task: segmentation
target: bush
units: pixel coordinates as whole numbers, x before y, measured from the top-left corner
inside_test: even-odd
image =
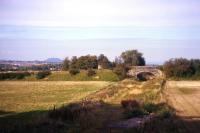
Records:
[[[22,79],[26,76],[25,75],[21,73],[16,75],[16,79]]]
[[[22,79],[26,77],[26,76],[30,76],[31,74],[28,72],[9,72],[7,73],[0,73],[0,80],[5,80],[10,79],[8,80],[17,79]]]
[[[135,100],[124,100],[122,101],[121,102],[122,107],[125,109],[125,117],[128,119],[134,117],[141,117],[148,114],[149,113],[144,110],[139,102]]]
[[[92,106],[97,106],[93,103],[88,101],[89,102],[79,103],[72,103],[66,106],[60,107],[62,108],[54,109],[48,112],[48,117],[52,119],[64,121],[64,122],[75,123],[77,127],[78,126],[80,131],[88,130],[95,122],[94,121],[96,120],[95,117],[93,110],[94,107]]]
[[[75,75],[81,72],[78,70],[80,69],[72,68],[69,70],[69,72],[71,75]]]
[[[88,69],[87,72],[87,76],[89,76],[90,77],[95,75],[96,73],[94,70],[90,69]]]
[[[145,103],[143,107],[145,111],[146,110],[148,113],[152,113],[157,111],[158,109],[158,105],[156,105],[152,103],[146,103],[146,105]]]
[[[170,118],[173,114],[173,109],[169,106],[163,103],[157,104],[152,103],[148,103],[142,104],[144,103],[139,103],[138,101],[134,100],[124,100],[120,102],[122,103],[121,104],[124,109],[125,109],[124,113],[126,118],[129,118],[127,119],[134,117],[140,117],[151,114],[152,113],[159,117],[159,118],[164,119]]]
[[[128,70],[128,66],[127,68],[124,64],[120,64],[116,66],[113,71],[114,71],[114,73],[118,75],[119,79],[123,80],[124,79],[127,77],[127,73],[129,69]]]
[[[37,73],[36,76],[37,79],[42,79],[46,77],[52,73],[49,71],[41,71]]]
[[[131,111],[126,113],[126,118],[129,119],[135,117],[143,117],[143,116],[148,114],[148,112],[147,112],[141,108],[137,108]]]
[[[75,75],[81,72],[80,71],[80,70],[75,68],[71,68],[69,71],[69,72],[71,75]]]
[[[158,113],[159,117],[163,119],[166,119],[171,117],[172,115],[172,111],[170,111],[170,110],[166,108],[162,108]]]

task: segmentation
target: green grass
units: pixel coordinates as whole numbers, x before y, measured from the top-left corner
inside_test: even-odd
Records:
[[[52,74],[43,79],[40,80],[47,81],[113,81],[111,82],[119,81],[119,79],[117,75],[111,70],[96,70],[96,74],[95,75],[90,77],[87,75],[87,71],[83,70],[81,72],[76,75],[72,75],[68,72],[66,71],[62,71],[52,72]],[[24,79],[22,80],[29,81],[37,81],[37,78],[36,80],[35,75],[30,75],[32,76],[27,77]]]

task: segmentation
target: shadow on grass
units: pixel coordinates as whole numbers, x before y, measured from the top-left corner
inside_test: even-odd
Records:
[[[5,115],[11,114],[15,112],[7,111],[0,110],[0,117],[3,117]]]
[[[47,110],[41,110],[33,111],[29,112],[17,113],[12,112],[12,114],[4,116],[5,117],[0,117],[0,133],[56,133],[64,133],[68,132],[75,133],[73,132],[79,133],[86,132],[90,133],[103,132],[107,132],[107,129],[105,128],[110,122],[117,121],[121,118],[122,114],[122,110],[120,106],[118,105],[112,105],[101,102],[87,102],[89,101],[85,102],[72,103],[68,105],[61,107],[57,109]]]
[[[170,117],[166,118],[156,118],[145,124],[144,126],[132,129],[126,129],[110,130],[107,126],[111,123],[115,123],[126,120],[124,114],[124,110],[118,105],[113,105],[102,102],[97,102],[85,101],[87,102],[76,103],[72,103],[57,109],[47,110],[41,110],[33,111],[29,112],[17,113],[12,112],[11,115],[5,115],[4,117],[0,117],[0,133],[60,133],[118,133],[199,133],[200,129],[200,121],[197,119],[186,118],[182,118],[175,116]],[[1,111],[5,114],[10,113],[8,112]]]
[[[200,120],[185,119],[177,116],[173,116],[173,117],[165,119],[158,119],[160,118],[155,119],[150,122],[145,124],[145,126],[140,129],[130,129],[125,132],[128,133],[199,133],[200,129]]]
[[[44,117],[44,115],[45,115],[47,111],[39,110],[36,111],[24,112],[21,113],[11,112],[0,111],[3,112],[1,116],[0,114],[0,133],[15,132],[15,131],[18,132],[17,129],[19,129],[19,128],[29,124],[33,123],[39,119],[40,118]]]

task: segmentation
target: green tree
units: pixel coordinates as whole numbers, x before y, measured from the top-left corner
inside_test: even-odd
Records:
[[[68,71],[70,66],[70,60],[68,58],[65,58],[64,62],[63,60],[63,69],[64,71]]]
[[[78,68],[77,64],[78,60],[77,56],[73,56],[71,60],[70,68]]]
[[[191,61],[183,58],[180,58],[176,59],[170,59],[169,61],[165,62],[164,67],[164,71],[167,77],[190,77],[195,74],[195,70]]]
[[[80,70],[76,68],[71,68],[70,67],[69,72],[71,75],[75,75],[81,72],[80,71]]]
[[[141,53],[136,50],[130,50],[123,52],[120,57],[123,59],[123,63],[128,66],[144,66],[145,64],[145,60],[142,53]]]
[[[111,67],[111,63],[105,55],[101,54],[98,56],[98,65],[102,66],[101,67],[101,68],[106,69],[112,68]]]
[[[192,59],[191,62],[192,66],[195,71],[195,75],[198,76],[200,76],[200,59]]]
[[[86,69],[84,70],[91,69],[97,69],[98,65],[97,58],[96,56],[86,55],[87,56],[82,56],[78,58],[77,65],[79,69]]]
[[[113,69],[115,70],[113,70],[115,74],[117,74],[120,80],[122,80],[126,78],[127,77],[127,73],[129,70],[129,68],[124,64],[119,64]]]

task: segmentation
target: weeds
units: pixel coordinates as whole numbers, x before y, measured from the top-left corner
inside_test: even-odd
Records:
[[[150,103],[146,103],[140,102],[136,100],[125,100],[121,101],[121,104],[125,111],[124,110],[125,118],[142,117],[146,115],[152,114],[152,113],[156,115],[158,117],[162,119],[169,118],[171,117],[173,113],[173,109],[170,108],[170,107],[163,103],[159,104]]]

